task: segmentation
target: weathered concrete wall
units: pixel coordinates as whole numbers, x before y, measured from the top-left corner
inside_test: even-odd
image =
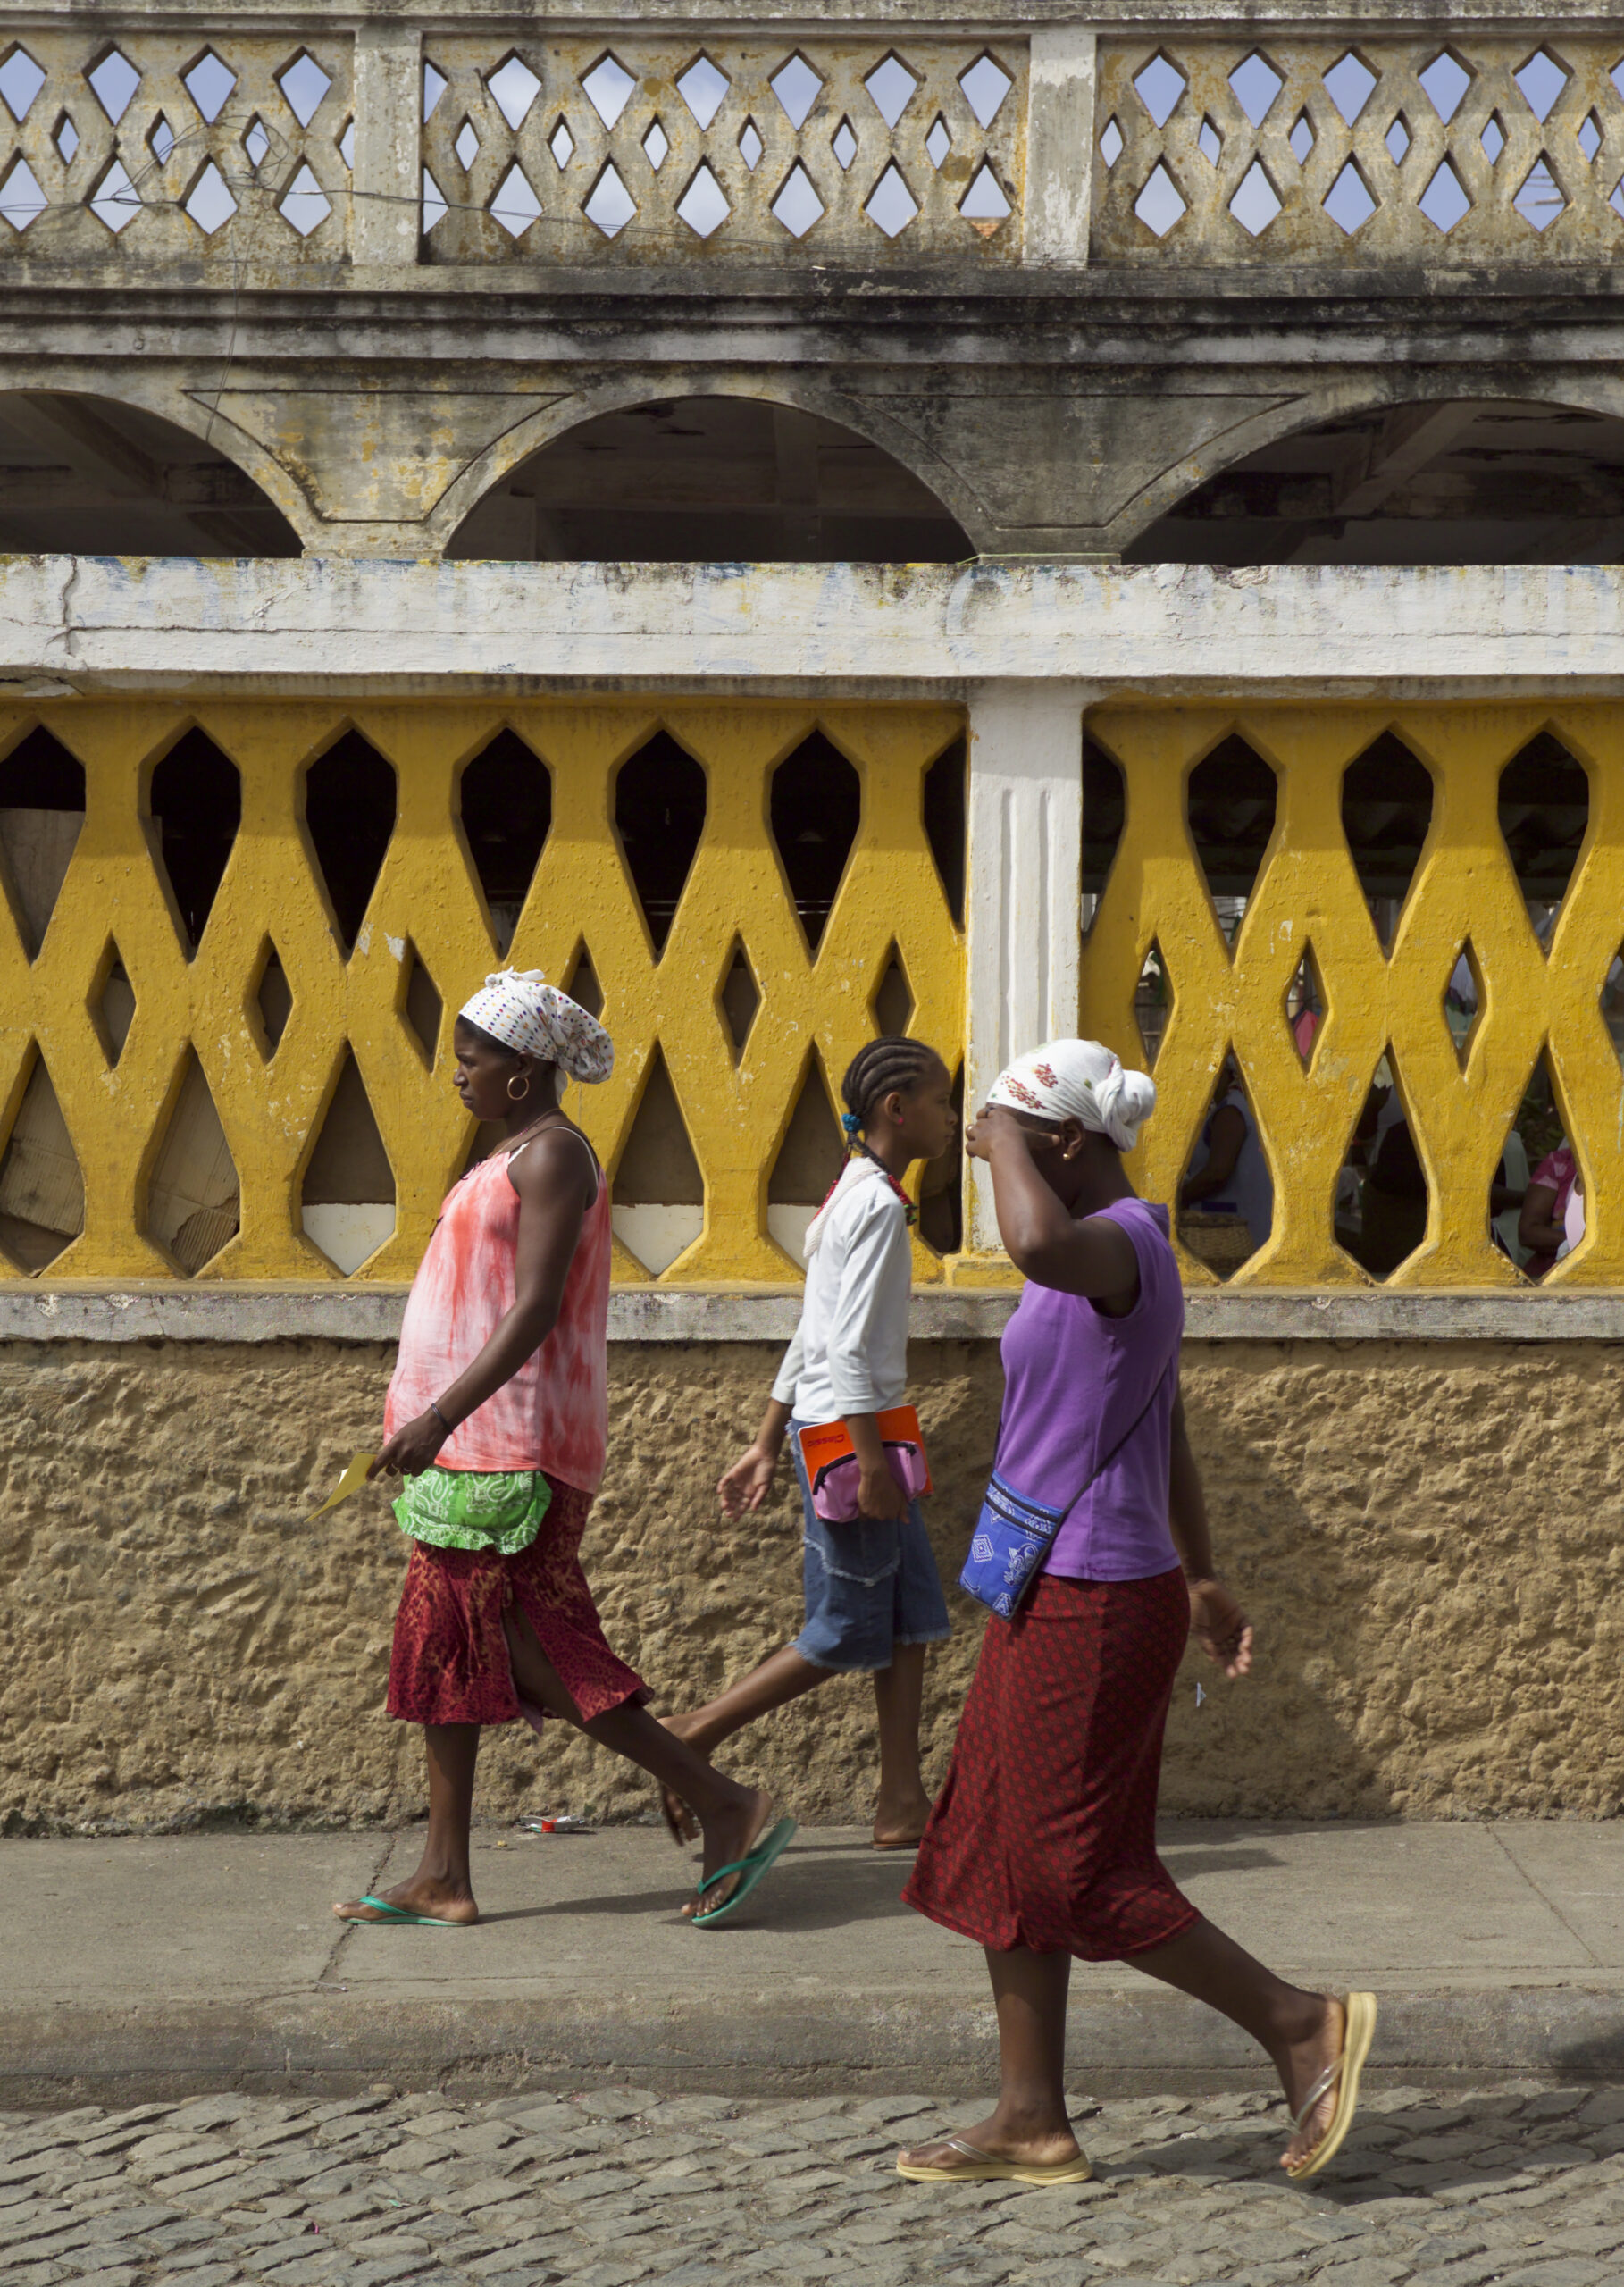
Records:
[[[1622,1353],[1615,1345],[1192,1344],[1185,1385],[1226,1567],[1260,1628],[1254,1675],[1230,1686],[1192,1660],[1177,1688],[1163,1797],[1170,1811],[1239,1814],[1617,1814],[1624,1804],[1624,1554],[1618,1539]],[[10,1830],[253,1817],[297,1823],[367,1822],[422,1805],[418,1738],[381,1711],[391,1616],[405,1548],[381,1501],[368,1495],[313,1528],[302,1521],[351,1451],[373,1442],[390,1349],[312,1341],[250,1345],[8,1345],[0,1354],[0,1445],[7,1462],[0,1561],[7,1587],[0,1631],[0,1814]],[[760,1344],[616,1345],[612,1353],[614,1468],[591,1527],[587,1556],[610,1637],[671,1708],[707,1694],[799,1626],[799,1531],[785,1500],[741,1529],[718,1524],[711,1487],[759,1412],[774,1353]],[[836,1681],[739,1742],[731,1762],[776,1784],[802,1815],[864,1815],[873,1779],[870,1701],[858,1681]],[[956,1570],[996,1423],[997,1358],[991,1344],[928,1343],[915,1356],[939,1486],[932,1513],[943,1571]],[[481,1808],[592,1805],[620,1818],[651,1807],[648,1783],[572,1734],[540,1743],[517,1725],[489,1742]],[[975,1655],[977,1626],[956,1598],[957,1637],[928,1671],[929,1767],[941,1773]]]

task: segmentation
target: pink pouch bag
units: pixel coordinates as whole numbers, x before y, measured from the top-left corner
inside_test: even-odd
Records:
[[[811,1426],[799,1433],[815,1514],[826,1522],[847,1523],[858,1518],[861,1469],[842,1421]],[[887,1462],[894,1479],[911,1500],[932,1490],[932,1481],[916,1412],[912,1408],[897,1408],[877,1416]]]

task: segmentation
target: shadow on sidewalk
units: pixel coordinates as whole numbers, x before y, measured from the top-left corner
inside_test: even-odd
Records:
[[[910,1855],[897,1853],[854,1864],[845,1852],[810,1850],[797,1855],[791,1847],[757,1895],[776,1936],[826,1930],[881,1919],[913,1918],[911,1910],[901,1904],[900,1892],[913,1863]],[[488,1923],[533,1919],[563,1919],[587,1914],[625,1915],[675,1914],[692,1894],[692,1881],[653,1890],[574,1896],[532,1907],[501,1910],[481,1917]],[[751,1927],[758,1918],[756,1897],[736,1926],[741,1931]]]
[[[1409,2091],[1376,2092],[1325,2175],[1301,2187],[1338,2207],[1354,2207],[1419,2195],[1445,2198],[1469,2222],[1471,2198],[1537,2187],[1543,2178],[1585,2166],[1602,2168],[1624,2144],[1624,2093],[1583,2088],[1527,2092],[1473,2095],[1454,2107],[1429,2100],[1403,2101]],[[1159,2110],[1126,2133],[1095,2141],[1083,2120],[1079,2129],[1102,2182],[1121,2182],[1151,2174],[1251,2180],[1281,2174],[1277,2164],[1290,2135],[1283,2102],[1271,2107],[1259,2098],[1257,2113],[1233,2124],[1184,2126],[1180,2110]],[[1569,2178],[1568,2187],[1582,2197],[1585,2182]],[[1616,2172],[1609,2166],[1603,2182],[1616,2182]]]
[[[1159,1847],[1159,1855],[1176,1881],[1183,1882],[1206,1873],[1222,1873],[1278,1868],[1287,1863],[1272,1850],[1227,1847],[1220,1849],[1168,1843]]]

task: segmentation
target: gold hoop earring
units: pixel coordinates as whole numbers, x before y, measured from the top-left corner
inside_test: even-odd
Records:
[[[527,1099],[531,1089],[531,1082],[529,1074],[515,1075],[506,1085],[506,1093],[510,1100],[515,1102],[522,1102]],[[515,1082],[522,1078],[523,1085],[515,1089]]]

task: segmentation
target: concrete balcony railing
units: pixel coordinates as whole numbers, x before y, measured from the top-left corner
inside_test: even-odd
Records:
[[[1007,263],[1020,256],[1027,112],[1025,37],[998,45],[927,35],[900,52],[883,37],[769,40],[651,38],[632,22],[614,36],[511,38],[500,24],[431,34],[390,29],[314,38],[209,23],[181,36],[101,21],[96,27],[28,29],[0,60],[0,121],[12,146],[0,164],[0,254],[49,263],[326,268],[338,264],[609,265],[707,261],[893,264],[946,259]]]
[[[255,11],[177,31],[99,10],[84,22],[0,14],[0,256],[17,276],[88,268],[103,277],[334,281],[345,270],[561,272],[754,267],[986,273],[1015,266],[1609,260],[1624,243],[1624,35],[1526,33],[1304,32],[1198,11],[1176,38],[1037,24],[997,9],[970,38],[928,21],[776,35],[719,11],[714,38],[667,33],[644,13],[605,32],[568,22],[521,33],[465,5],[418,24],[389,20],[317,33]]]
[[[1152,52],[1144,39],[1101,42],[1092,249],[1095,261],[1141,263],[1196,254],[1201,261],[1409,261],[1616,256],[1624,237],[1624,36],[1553,40],[1486,35],[1276,38],[1237,29],[1228,36],[1176,38]]]

